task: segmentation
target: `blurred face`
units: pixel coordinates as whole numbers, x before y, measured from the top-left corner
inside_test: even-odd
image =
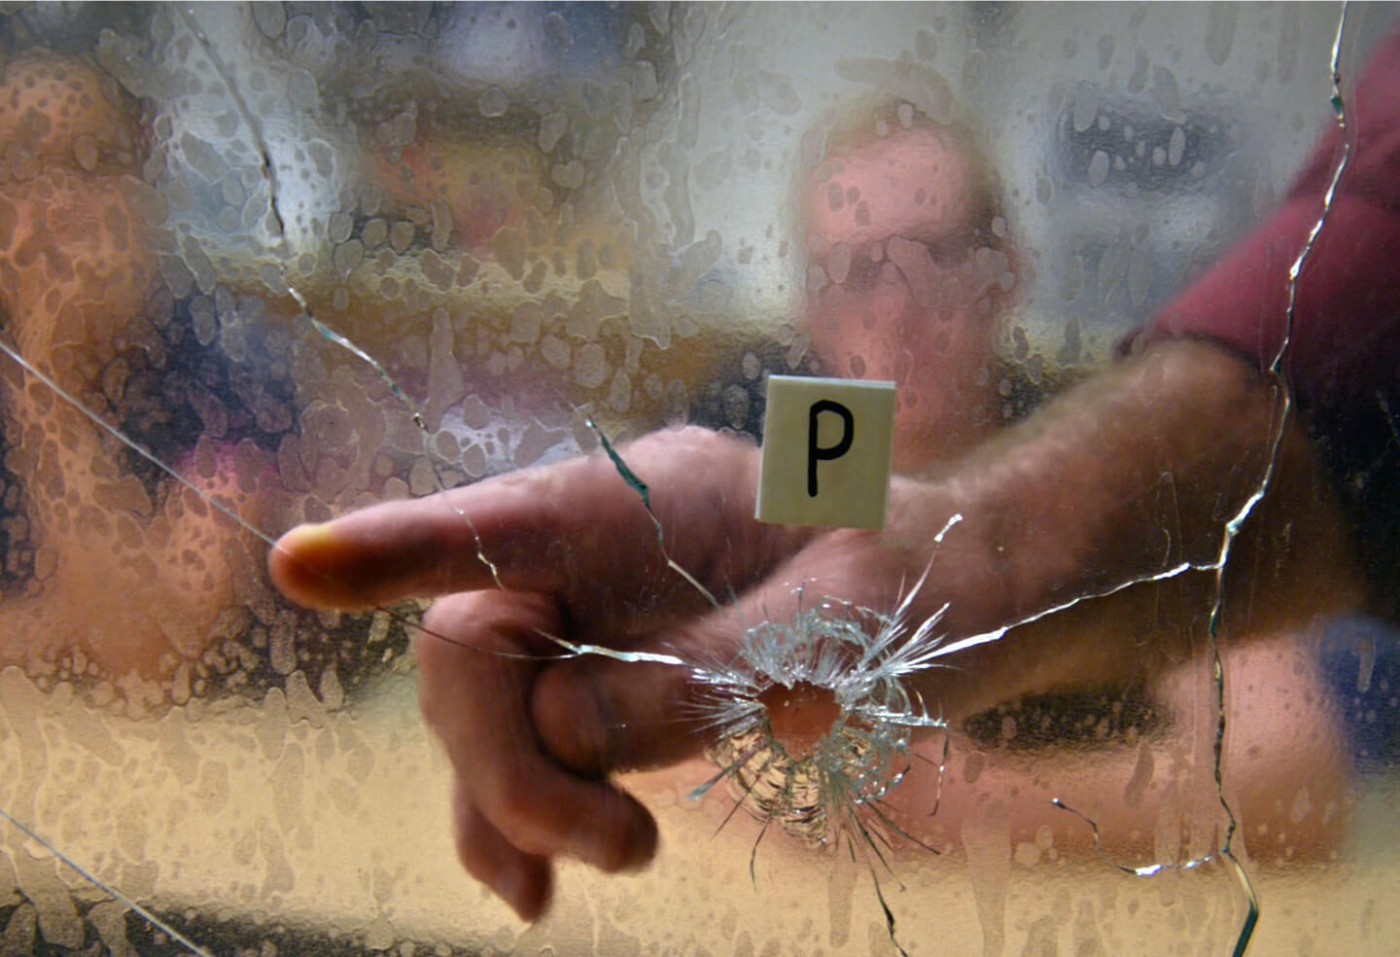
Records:
[[[980,182],[972,155],[938,130],[904,130],[830,157],[813,176],[807,200],[809,268],[809,328],[813,351],[832,375],[897,382],[898,398],[895,468],[909,471],[966,448],[986,432],[997,404],[996,383],[988,370],[997,286],[1009,280],[1009,263],[1005,253],[985,247],[977,232],[984,212],[978,201]]]

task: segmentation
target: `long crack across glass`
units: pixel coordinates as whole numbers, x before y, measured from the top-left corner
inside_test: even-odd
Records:
[[[1400,931],[1382,904],[1399,890],[1396,663],[1387,485],[1400,470],[1391,375],[1393,298],[1377,219],[1381,139],[1394,13],[1382,7],[753,6],[269,5],[9,5],[0,20],[0,953],[406,953],[881,952],[1390,953]],[[769,373],[895,381],[898,400],[890,527],[882,534],[762,526],[752,520],[752,476]],[[518,913],[465,892],[461,864]],[[418,680],[434,744],[412,705]]]

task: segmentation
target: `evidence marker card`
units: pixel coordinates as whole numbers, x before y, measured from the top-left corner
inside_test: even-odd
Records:
[[[783,376],[769,377],[756,518],[766,523],[880,530],[884,528],[891,467],[896,393],[893,382]]]

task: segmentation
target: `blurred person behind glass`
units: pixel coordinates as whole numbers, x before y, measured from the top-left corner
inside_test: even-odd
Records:
[[[201,656],[216,620],[234,604],[236,555],[249,555],[233,522],[212,510],[196,493],[158,473],[152,485],[134,473],[145,462],[7,357],[2,363],[8,470],[22,485],[21,506],[11,518],[7,574],[9,593],[0,609],[0,663],[19,663],[33,674],[117,679],[131,698],[160,700],[167,692],[147,679],[168,678],[181,664]],[[9,180],[0,185],[0,220],[8,220],[7,245],[0,250],[0,311],[8,344],[86,408],[118,426],[142,403],[153,401],[137,385],[161,374],[158,368],[137,377],[132,362],[163,354],[167,344],[150,318],[159,285],[153,229],[145,221],[154,193],[138,179],[147,141],[139,107],[111,78],[78,58],[30,51],[7,62],[0,77],[0,138],[11,157]],[[236,509],[249,498],[227,466],[190,474],[195,483]]]

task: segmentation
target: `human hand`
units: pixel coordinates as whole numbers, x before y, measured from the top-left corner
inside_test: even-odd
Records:
[[[442,595],[425,619],[425,635],[419,640],[420,698],[426,720],[442,740],[454,770],[457,849],[464,866],[528,920],[541,914],[549,901],[552,858],[566,854],[612,872],[645,864],[655,851],[656,829],[646,809],[606,780],[609,771],[666,764],[697,753],[706,743],[688,706],[696,694],[688,667],[565,654],[549,637],[626,652],[656,652],[690,662],[730,660],[745,629],[762,617],[789,615],[793,586],[813,579],[842,587],[841,596],[874,606],[878,599],[859,594],[857,567],[874,573],[879,536],[857,533],[823,533],[761,524],[752,520],[758,462],[753,447],[694,429],[653,435],[623,450],[627,463],[649,486],[669,556],[715,595],[739,597],[718,610],[669,565],[641,499],[601,454],[419,500],[390,503],[288,534],[269,558],[273,579],[288,597],[314,607],[363,610],[408,596]]]
[[[695,754],[703,747],[691,667],[598,654],[564,655],[556,639],[627,653],[662,654],[687,664],[731,661],[746,630],[761,621],[793,621],[798,591],[889,612],[927,568],[931,572],[908,617],[915,624],[949,602],[941,627],[947,640],[991,632],[1053,606],[1161,568],[1152,536],[1160,524],[1142,503],[1166,464],[1238,457],[1237,445],[1194,429],[1199,410],[1162,394],[1196,396],[1218,379],[1219,409],[1243,389],[1232,359],[1188,348],[1150,358],[932,482],[894,482],[886,532],[818,531],[760,524],[752,518],[758,463],[755,449],[701,429],[652,435],[623,450],[627,463],[649,487],[666,552],[638,493],[601,454],[423,499],[382,505],[286,536],[269,559],[275,583],[292,599],[318,608],[365,609],[410,596],[439,596],[419,645],[422,711],[444,743],[455,773],[458,850],[465,866],[529,919],[548,906],[552,858],[564,853],[612,871],[641,865],[654,853],[656,832],[647,811],[604,779],[612,771],[661,765]],[[913,690],[949,720],[1027,693],[1124,668],[1123,628],[1106,637],[1078,627],[1047,636],[1032,627],[957,655],[960,673],[928,668]],[[668,565],[668,556],[711,593],[733,601],[712,608],[692,582]],[[964,520],[936,547],[938,533],[955,513]],[[1162,429],[1123,428],[1152,420]]]

